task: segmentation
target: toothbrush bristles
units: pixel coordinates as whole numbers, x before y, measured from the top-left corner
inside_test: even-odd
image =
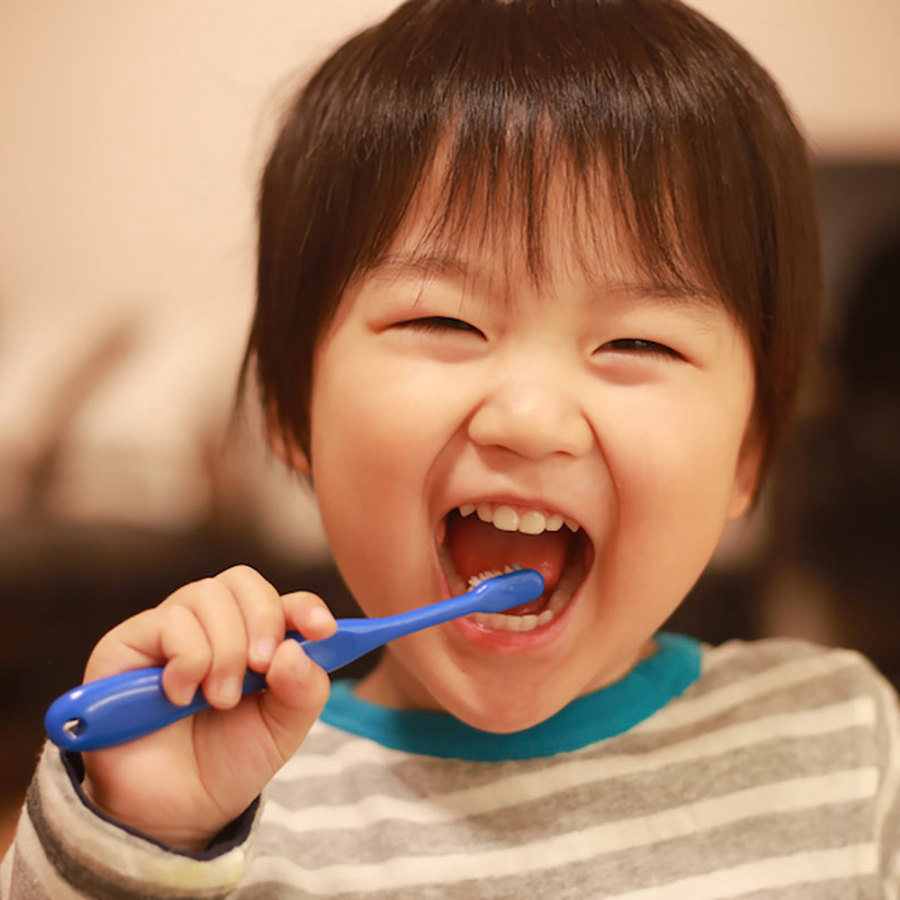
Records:
[[[488,579],[513,572],[521,570],[523,566],[516,564],[506,564],[502,571],[495,569],[484,571],[477,575],[469,576],[468,583],[471,590]]]

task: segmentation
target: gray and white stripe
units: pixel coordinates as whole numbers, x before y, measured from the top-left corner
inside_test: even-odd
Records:
[[[386,897],[734,897],[756,892],[761,896],[783,897],[884,896],[878,837],[897,825],[897,785],[897,739],[883,730],[890,696],[855,653],[820,651],[790,642],[770,642],[760,645],[733,644],[706,653],[703,679],[681,698],[623,736],[549,759],[478,763],[412,756],[318,725],[299,756],[279,774],[263,814],[259,851],[240,895],[275,896],[280,884],[289,896]]]
[[[0,866],[0,900],[96,896],[114,900],[138,900],[143,897],[332,898],[343,900],[504,900],[514,898],[649,900],[710,900],[752,896],[754,900],[900,899],[900,729],[896,695],[859,655],[786,641],[770,641],[704,650],[703,676],[685,694],[625,734],[554,757],[487,763],[424,757],[387,748],[320,723],[271,785],[253,836],[221,856],[201,861],[165,851],[98,818],[80,801],[55,753],[45,753],[12,851]]]

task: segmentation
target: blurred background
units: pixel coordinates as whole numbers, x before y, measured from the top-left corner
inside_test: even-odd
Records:
[[[252,305],[254,253],[253,208],[257,175],[283,105],[298,82],[339,40],[393,8],[395,0],[91,0],[4,0],[0,7],[0,724],[0,852],[5,845],[41,745],[43,710],[56,695],[79,682],[89,649],[112,624],[158,601],[180,585],[243,561],[261,569],[281,590],[311,587],[346,615],[353,604],[332,568],[310,493],[265,453],[252,411],[232,419],[232,395]],[[893,680],[900,683],[899,588],[893,564],[900,548],[900,172],[900,4],[893,0],[697,0],[697,6],[736,35],[774,74],[797,112],[816,153],[828,289],[828,328],[821,375],[806,401],[802,422],[757,513],[727,534],[712,566],[670,625],[711,641],[785,634],[861,649]]]

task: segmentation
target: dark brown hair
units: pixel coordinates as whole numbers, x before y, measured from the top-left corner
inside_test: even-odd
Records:
[[[350,281],[383,255],[440,152],[443,208],[434,215],[436,233],[464,226],[467,211],[501,209],[518,225],[532,272],[540,273],[549,185],[559,173],[586,210],[603,191],[646,272],[670,285],[702,284],[724,303],[748,337],[757,375],[755,417],[766,467],[793,409],[802,368],[816,336],[821,288],[816,214],[806,147],[772,79],[737,42],[698,13],[673,0],[408,0],[384,21],[349,40],[321,65],[291,105],[264,170],[259,200],[258,297],[241,379],[254,369],[264,407],[287,445],[309,451],[309,408],[314,350]],[[590,224],[599,233],[610,225],[601,221]]]

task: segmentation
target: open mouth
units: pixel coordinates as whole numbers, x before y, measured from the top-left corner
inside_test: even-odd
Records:
[[[474,614],[468,618],[485,629],[512,632],[531,632],[549,625],[569,604],[581,583],[590,562],[591,543],[578,523],[553,512],[504,504],[480,503],[463,505],[446,515],[440,552],[441,563],[452,593],[461,593],[488,577],[516,568],[534,569],[543,576],[546,587],[540,598],[499,614]]]

